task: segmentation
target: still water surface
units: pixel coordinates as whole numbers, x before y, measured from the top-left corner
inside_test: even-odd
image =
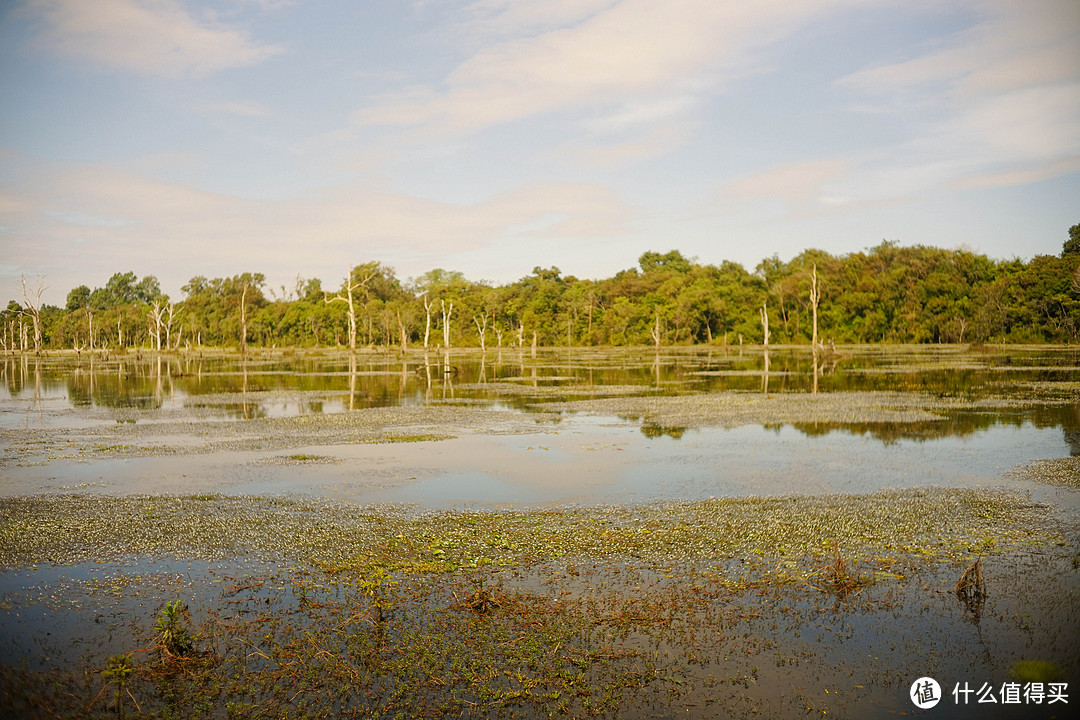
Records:
[[[388,406],[462,405],[495,408],[519,418],[537,414],[547,402],[611,397],[714,393],[804,393],[899,391],[971,402],[968,407],[939,412],[941,422],[898,423],[745,425],[733,428],[655,427],[636,418],[561,413],[557,421],[543,420],[528,434],[457,433],[455,439],[391,444],[328,444],[288,451],[326,460],[309,464],[274,464],[285,452],[236,451],[151,457],[58,457],[34,464],[5,463],[0,494],[19,495],[40,492],[302,494],[377,503],[409,503],[424,507],[585,504],[765,494],[867,492],[887,487],[1001,485],[1011,467],[1035,460],[1080,454],[1080,409],[1075,400],[1080,361],[1076,349],[1011,347],[974,351],[949,347],[840,348],[817,363],[805,348],[773,350],[766,356],[760,348],[629,350],[515,350],[414,354],[273,353],[243,359],[220,355],[9,358],[0,363],[0,426],[9,444],[40,431],[66,432],[131,424],[171,432],[178,422],[243,423],[253,420],[347,413]]]

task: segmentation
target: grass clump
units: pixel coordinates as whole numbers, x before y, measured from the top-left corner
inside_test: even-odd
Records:
[[[838,548],[836,548],[834,559],[823,572],[823,578],[826,589],[831,591],[842,597],[850,593],[857,591],[873,582],[872,578],[854,572],[851,563],[842,556]]]
[[[962,600],[969,601],[984,599],[987,595],[985,584],[982,573],[981,562],[981,558],[976,560],[968,566],[954,587],[954,591]]]

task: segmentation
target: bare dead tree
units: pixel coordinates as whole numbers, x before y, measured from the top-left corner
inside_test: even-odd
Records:
[[[240,304],[241,316],[241,330],[240,347],[242,355],[246,355],[247,331],[246,297],[249,286],[245,280],[242,288],[242,292]],[[246,372],[245,374],[245,382],[246,380]]]
[[[818,308],[820,296],[817,280],[816,267],[816,263],[812,267],[812,282],[810,294],[810,301],[812,309],[813,318],[812,341],[812,347],[816,353],[819,346],[818,335]]]
[[[659,307],[654,307],[654,324],[650,331],[650,335],[654,342],[655,347],[659,349],[661,340]]]
[[[175,305],[170,302],[167,306],[167,317],[164,326],[166,338],[165,346],[167,350],[172,347],[171,340],[171,328],[175,319]],[[176,344],[179,345],[179,337]]]
[[[586,344],[591,345],[592,341],[593,311],[595,306],[596,298],[592,290],[591,289],[587,297],[588,323]]]
[[[31,318],[32,322],[35,354],[40,354],[42,341],[41,330],[41,311],[42,305],[41,296],[47,288],[44,284],[44,278],[39,276],[36,289],[32,290],[28,289],[26,275],[21,275],[21,287],[24,300],[24,307],[22,314]]]
[[[161,337],[163,332],[164,316],[166,308],[156,299],[151,306],[150,313],[150,320],[152,320],[152,324],[148,323],[148,328],[150,335],[155,339],[155,350],[160,353],[161,347]]]
[[[431,312],[432,302],[428,296],[429,295],[425,292],[422,296],[424,306],[426,315],[426,320],[424,338],[424,347],[426,350],[429,346],[429,340],[431,325]]]
[[[349,343],[351,353],[356,351],[356,341],[357,319],[354,296],[355,291],[366,287],[367,283],[377,274],[377,268],[367,268],[366,274],[361,278],[354,277],[352,270],[343,283],[344,295],[340,294],[330,298],[324,291],[324,303],[329,304],[336,302],[345,302],[348,307],[347,315],[349,324]]]
[[[758,311],[763,329],[763,344],[765,348],[768,348],[770,340],[769,319],[767,307],[767,301],[763,301],[762,308]]]
[[[488,323],[488,317],[486,312],[481,312],[479,316],[474,316],[473,320],[477,328],[481,349],[482,353],[486,351],[486,344],[485,340]]]
[[[442,313],[444,344],[444,348],[450,348],[450,325],[454,302],[451,301],[448,309],[444,300],[440,299]]]
[[[397,324],[399,331],[399,338],[401,347],[401,351],[403,355],[407,353],[407,344],[408,336],[401,315],[400,308],[396,313]]]

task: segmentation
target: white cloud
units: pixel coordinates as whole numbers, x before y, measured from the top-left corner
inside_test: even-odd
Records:
[[[805,203],[820,200],[822,188],[829,182],[841,177],[850,167],[852,162],[846,159],[827,159],[792,163],[772,168],[743,177],[725,187],[727,192],[739,199],[779,198],[795,204]]]
[[[716,90],[719,84],[761,68],[760,51],[793,31],[806,20],[848,3],[841,0],[767,0],[751,3],[695,0],[592,2],[580,7],[562,0],[543,0],[522,11],[505,2],[482,4],[497,10],[492,21],[477,21],[485,41],[445,77],[439,86],[412,87],[402,92],[375,97],[354,116],[363,124],[409,124],[440,132],[468,132],[537,115],[576,109],[623,107],[646,100],[652,103],[687,103]]]
[[[970,27],[943,39],[930,51],[902,62],[865,69],[837,81],[838,86],[879,101],[874,110],[892,113],[908,121],[909,139],[883,150],[879,161],[865,165],[847,184],[852,192],[883,197],[916,193],[947,185],[962,187],[985,186],[980,176],[995,184],[1033,182],[1073,171],[1074,165],[1066,160],[1080,155],[1080,5],[1072,0],[1037,0],[1021,3],[1002,1],[971,4],[978,20]]]
[[[271,112],[266,106],[260,103],[252,101],[235,101],[224,100],[220,101],[207,103],[204,108],[210,112],[244,117],[259,118],[270,116]]]
[[[24,11],[42,21],[43,26],[33,41],[32,45],[63,55],[138,74],[175,78],[204,76],[228,68],[254,65],[279,52],[281,48],[257,44],[241,31],[221,25],[213,20],[197,18],[176,0],[25,0]]]
[[[657,124],[634,133],[628,137],[611,140],[602,137],[592,136],[582,140],[565,144],[559,148],[558,154],[572,159],[577,163],[596,168],[609,168],[622,166],[665,155],[687,142],[699,126],[698,122],[673,120],[662,124]]]
[[[840,79],[837,83],[868,94],[906,100],[926,96],[961,103],[971,97],[1061,82],[1075,82],[1080,76],[1080,6],[1073,0],[1033,0],[1020,4],[1007,0],[961,2],[977,15],[976,24],[939,41],[936,46],[906,61],[868,68]]]
[[[480,0],[466,7],[462,14],[466,17],[456,32],[474,43],[487,43],[493,40],[535,35],[579,23],[617,4],[620,0],[548,0],[529,2],[517,0]]]
[[[395,265],[407,258],[417,272],[431,269],[433,260],[510,241],[570,238],[595,239],[624,233],[630,212],[607,188],[581,183],[542,183],[526,186],[467,205],[455,205],[352,186],[340,186],[292,199],[264,202],[211,193],[178,184],[163,182],[111,166],[94,166],[26,170],[18,187],[0,187],[0,227],[4,228],[5,257],[22,272],[47,267],[59,256],[68,258],[64,276],[48,271],[56,286],[75,285],[129,267],[154,274],[174,289],[194,275],[224,275],[249,270],[263,272],[274,282],[289,281],[297,272],[331,281],[341,269],[366,259],[376,259]]]
[[[1038,182],[1077,171],[1080,154],[1080,5],[1071,0],[1033,0],[1027,3],[1001,1],[961,3],[973,14],[970,26],[915,49],[909,60],[866,68],[837,80],[835,86],[852,94],[854,108],[891,115],[898,121],[897,141],[862,152],[858,156],[795,162],[744,177],[722,187],[717,196],[720,211],[730,214],[747,213],[747,207],[734,207],[731,198],[740,198],[770,217],[794,217],[903,201],[945,189],[969,189]],[[955,13],[956,4],[938,9]]]

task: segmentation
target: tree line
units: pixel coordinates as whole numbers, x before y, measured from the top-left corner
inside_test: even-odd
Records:
[[[793,344],[818,343],[1077,342],[1080,331],[1080,224],[1072,227],[1060,255],[998,261],[964,249],[949,250],[884,242],[865,251],[838,256],[811,249],[784,263],[777,255],[763,260],[751,273],[737,263],[701,264],[677,251],[643,253],[637,266],[600,280],[581,279],[539,266],[518,281],[500,286],[469,280],[460,272],[436,269],[405,282],[391,268],[375,260],[354,266],[340,283],[327,290],[319,279],[298,278],[292,287],[270,287],[260,272],[224,278],[194,277],[182,287],[184,298],[175,300],[162,293],[156,277],[116,272],[102,288],[75,287],[62,308],[40,303],[45,284],[22,279],[22,300],[12,300],[0,314],[0,343],[5,352],[39,352],[52,349],[109,350],[136,347],[159,351],[212,347],[343,347],[424,348],[538,346],[669,345],[710,343]]]

